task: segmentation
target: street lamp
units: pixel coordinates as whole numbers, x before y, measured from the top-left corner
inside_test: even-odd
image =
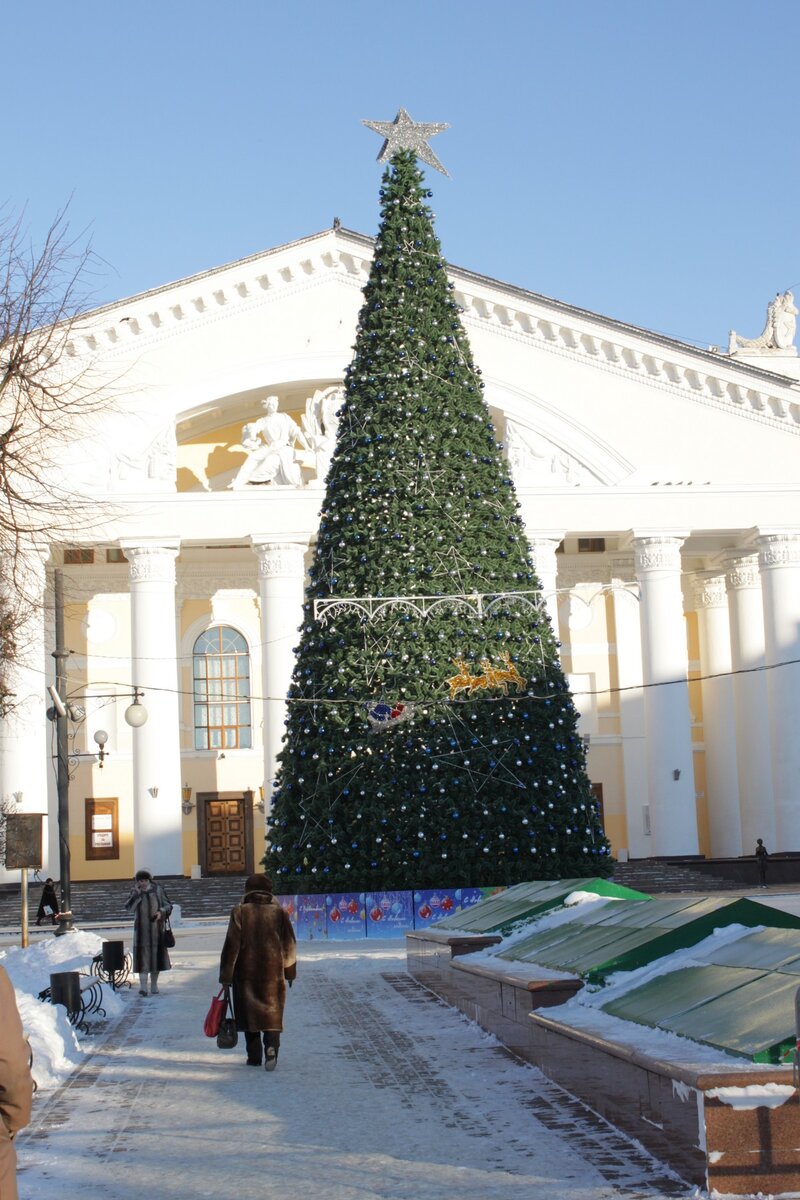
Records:
[[[65,645],[64,618],[63,573],[59,567],[54,572],[55,648],[52,655],[56,663],[56,686],[47,688],[54,705],[48,714],[56,724],[57,760],[57,784],[60,884],[61,897],[56,936],[62,935],[72,929],[69,829],[69,788],[71,759],[96,755],[70,754],[68,719],[82,719],[86,715],[81,708],[70,704],[67,695],[66,662],[70,654]],[[147,720],[147,709],[139,702],[140,690],[134,686],[133,701],[124,714],[126,722],[133,728],[140,728]],[[109,737],[105,730],[97,730],[93,736],[98,748],[99,764],[101,768],[107,753],[104,749]]]

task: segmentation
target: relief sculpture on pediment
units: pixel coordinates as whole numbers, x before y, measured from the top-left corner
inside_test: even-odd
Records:
[[[328,471],[335,446],[338,428],[337,414],[344,398],[344,391],[339,385],[315,391],[307,400],[301,426],[288,413],[280,412],[278,396],[270,396],[262,401],[264,416],[243,426],[241,444],[248,456],[227,487],[232,490],[241,490],[250,486],[267,484],[275,487],[298,488],[308,483],[323,483]]]
[[[311,448],[303,432],[289,414],[278,411],[278,396],[267,396],[261,403],[264,414],[260,419],[243,425],[241,444],[249,455],[227,487],[233,490],[241,490],[249,485],[270,484],[276,487],[302,487],[301,453],[297,446],[310,453]]]
[[[516,486],[573,485],[597,480],[595,474],[566,451],[533,429],[519,425],[510,419],[506,419],[505,448],[506,457]]]
[[[314,478],[308,482],[323,484],[326,478],[335,446],[338,432],[338,412],[344,401],[345,394],[343,387],[338,385],[318,390],[306,401],[305,414],[302,419],[304,433],[313,453],[313,464]]]
[[[109,463],[109,486],[112,491],[137,490],[143,487],[172,490],[176,486],[177,448],[174,422],[170,422],[160,430],[154,439],[141,450],[117,451]]]

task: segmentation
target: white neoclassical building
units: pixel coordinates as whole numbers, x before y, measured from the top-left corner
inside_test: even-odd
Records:
[[[105,387],[109,404],[91,432],[70,446],[62,466],[74,492],[98,503],[87,532],[30,564],[29,590],[43,600],[14,678],[22,703],[0,732],[0,796],[15,797],[21,811],[48,812],[50,870],[58,870],[53,727],[45,687],[54,681],[53,578],[61,569],[71,708],[70,846],[73,878],[115,878],[144,865],[162,875],[248,871],[264,850],[264,804],[275,769],[310,546],[315,536],[336,409],[372,253],[372,239],[338,228],[102,308],[86,317],[70,354]],[[499,438],[506,446],[538,571],[582,719],[589,766],[613,849],[623,855],[740,855],[762,837],[770,848],[800,851],[800,398],[791,295],[775,299],[762,335],[705,351],[454,267],[451,272]],[[134,730],[123,719],[135,689],[140,689],[149,720]],[[101,765],[94,736],[102,728],[108,736]]]

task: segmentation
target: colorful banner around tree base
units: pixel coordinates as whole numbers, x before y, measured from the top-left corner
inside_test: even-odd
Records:
[[[502,887],[430,889],[410,891],[383,891],[302,895],[277,895],[277,899],[291,918],[298,940],[346,940],[350,939],[400,937],[411,931],[426,928],[449,915],[470,907],[486,897],[504,891]]]

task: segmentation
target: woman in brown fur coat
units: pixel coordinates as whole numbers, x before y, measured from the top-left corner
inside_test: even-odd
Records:
[[[259,1066],[262,1061],[262,1035],[264,1048],[264,1066],[267,1071],[274,1070],[277,1063],[287,982],[291,985],[296,976],[296,940],[289,917],[273,896],[272,882],[263,873],[248,877],[243,901],[232,910],[227,933],[221,956],[219,980],[221,984],[232,985],[234,1012],[237,1028],[245,1037],[248,1065]]]

